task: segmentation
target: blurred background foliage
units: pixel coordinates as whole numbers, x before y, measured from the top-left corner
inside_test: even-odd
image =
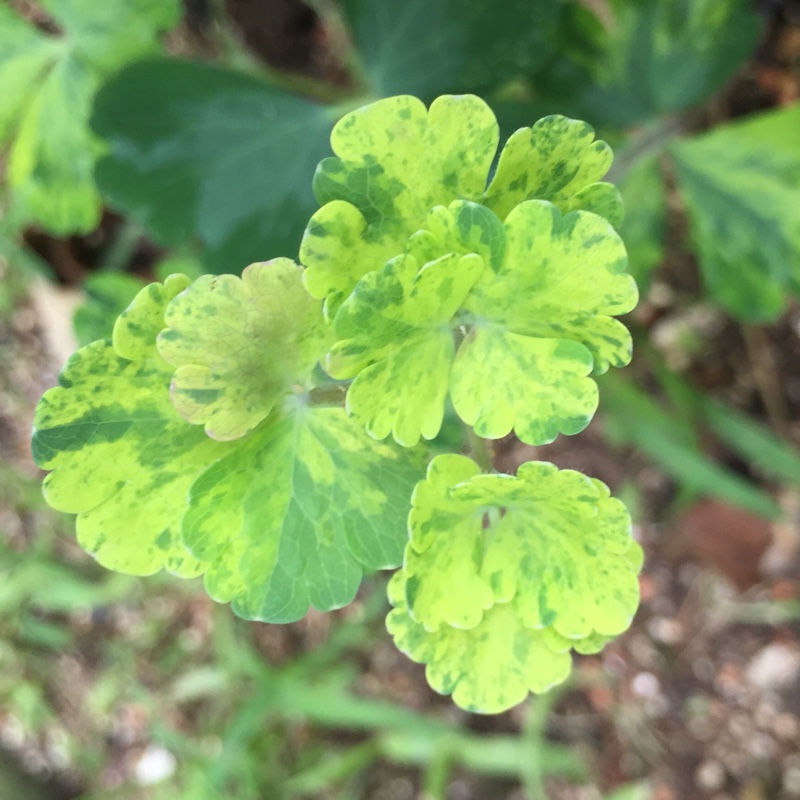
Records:
[[[775,699],[774,685],[754,677],[759,658],[800,678],[798,555],[800,454],[800,3],[785,0],[404,0],[2,0],[0,12],[0,534],[0,798],[101,800],[340,798],[735,798],[800,797],[800,708]],[[478,93],[496,110],[504,136],[550,113],[587,119],[618,153],[609,179],[619,184],[628,208],[622,231],[643,300],[629,320],[637,344],[633,366],[602,381],[601,418],[582,436],[532,451],[509,438],[494,448],[499,469],[536,456],[598,475],[629,502],[648,553],[642,611],[629,637],[600,659],[584,659],[573,686],[490,721],[475,720],[429,694],[415,666],[400,667],[382,634],[383,584],[379,578],[349,610],[278,629],[243,623],[167,578],[140,580],[104,573],[75,549],[65,520],[44,509],[26,446],[32,406],[72,347],[103,337],[144,281],[174,273],[240,272],[249,262],[297,254],[301,233],[315,206],[310,180],[338,117],[382,96],[408,92],[426,100],[457,91]],[[745,716],[761,707],[768,730],[729,731],[734,741],[693,731],[694,720],[713,719],[726,730],[736,703]],[[755,735],[774,743],[752,759],[740,757]]]

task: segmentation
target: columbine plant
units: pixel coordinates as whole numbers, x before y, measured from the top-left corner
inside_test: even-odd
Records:
[[[33,449],[38,465],[54,471],[45,479],[44,493],[54,508],[77,514],[78,540],[99,562],[112,569],[146,576],[164,567],[183,578],[203,574],[208,594],[245,618],[283,624],[303,617],[310,605],[325,611],[351,603],[365,571],[400,568],[390,580],[388,627],[399,648],[426,667],[431,685],[471,711],[498,712],[567,678],[572,651],[594,653],[628,626],[637,605],[641,548],[631,539],[629,514],[600,481],[542,462],[523,463],[515,476],[493,473],[483,442],[512,432],[533,446],[584,429],[598,406],[595,375],[630,361],[631,336],[615,316],[632,310],[638,297],[617,227],[623,215],[617,190],[600,180],[610,167],[611,152],[586,123],[550,116],[510,137],[489,180],[499,136],[494,114],[475,96],[442,96],[428,108],[412,96],[388,98],[347,115],[332,130],[334,156],[320,163],[313,182],[321,207],[309,222],[297,264],[285,258],[251,265],[241,274],[189,279],[179,274],[145,288],[116,322],[112,341],[98,341],[75,353],[37,408]],[[419,440],[438,436],[449,400],[470,434],[479,463],[460,453],[430,456]]]

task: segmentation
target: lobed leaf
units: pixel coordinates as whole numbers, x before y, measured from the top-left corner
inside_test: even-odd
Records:
[[[325,611],[351,603],[364,571],[397,567],[407,538],[405,522],[411,488],[422,471],[419,453],[373,442],[341,408],[294,406],[278,410],[248,437],[236,443],[235,448],[205,472],[193,484],[183,529],[185,542],[195,556],[209,564],[205,582],[210,595],[219,601],[233,601],[234,612],[246,618],[272,622],[288,622],[302,618],[310,605]]]
[[[252,430],[267,417],[280,398],[293,387],[306,385],[312,370],[327,348],[327,332],[320,307],[302,288],[302,269],[287,258],[249,265],[240,278],[233,275],[202,276],[168,305],[164,318],[166,329],[158,336],[158,349],[164,359],[177,368],[172,383],[172,401],[182,416],[192,424],[203,424],[209,437],[223,441],[239,438]]]
[[[570,640],[616,635],[628,627],[638,604],[637,572],[641,565],[641,549],[630,537],[630,520],[622,503],[611,497],[603,484],[571,470],[557,470],[552,464],[531,461],[521,466],[516,477],[501,475],[480,475],[470,458],[446,454],[431,461],[427,477],[414,492],[409,520],[410,539],[404,561],[405,599],[410,617],[431,632],[444,626],[471,629],[484,620],[487,610],[499,604],[510,604],[521,625],[538,630],[551,627],[555,633]]]
[[[625,272],[625,248],[607,220],[581,210],[562,217],[552,204],[532,200],[521,204],[502,222],[490,209],[469,201],[454,201],[449,207],[435,206],[406,245],[406,253],[389,261],[382,270],[366,273],[337,311],[333,330],[338,338],[327,358],[327,370],[338,379],[355,378],[347,397],[348,408],[377,439],[392,433],[398,442],[410,445],[439,434],[448,390],[458,415],[484,438],[500,438],[514,429],[521,440],[533,444],[549,443],[560,433],[575,434],[587,425],[597,407],[597,386],[589,376],[629,362],[632,346],[627,328],[611,316],[630,310],[637,300],[635,284]],[[453,337],[464,336],[456,351]]]
[[[623,217],[621,198],[613,185],[597,183],[609,170],[613,157],[611,149],[604,141],[594,139],[594,129],[586,123],[561,116],[549,116],[539,120],[531,127],[518,130],[509,139],[500,155],[497,169],[485,195],[485,204],[501,218],[505,219],[514,207],[527,200],[545,200],[554,204],[564,213],[581,209],[601,214],[617,227]]]
[[[521,440],[534,445],[552,441],[559,432],[573,434],[587,426],[598,404],[597,386],[589,376],[629,362],[631,355],[630,333],[612,316],[632,310],[638,298],[634,281],[623,271],[627,265],[624,245],[606,220],[585,212],[574,212],[562,217],[554,206],[540,201],[528,201],[515,208],[504,222],[502,260],[480,277],[465,300],[465,308],[472,316],[473,326],[456,355],[450,380],[450,392],[456,412],[484,438],[500,438],[514,429]]]
[[[407,446],[416,445],[421,435],[430,440],[438,434],[443,420],[450,368],[456,350],[449,323],[483,269],[482,259],[474,253],[461,257],[454,252],[421,266],[412,255],[403,255],[389,261],[382,271],[368,273],[357,285],[336,316],[335,331],[339,339],[328,356],[327,371],[336,378],[356,377],[347,393],[347,408],[375,438],[383,439],[391,432],[397,442]]]
[[[483,101],[471,95],[439,97],[428,109],[414,97],[402,96],[384,99],[344,116],[335,126],[330,140],[336,157],[322,160],[314,178],[314,192],[323,206],[311,219],[301,245],[300,260],[306,266],[305,283],[312,295],[321,299],[335,292],[346,297],[361,277],[403,252],[408,238],[420,228],[431,208],[460,198],[476,200],[482,195],[498,141],[498,128],[493,113]]]
[[[58,510],[78,514],[77,533],[81,546],[108,568],[139,575],[152,574],[164,566],[178,574],[191,577],[204,568],[189,555],[180,540],[180,523],[189,487],[196,476],[226,452],[226,446],[208,439],[201,430],[184,422],[171,405],[168,390],[171,371],[155,351],[155,336],[162,326],[165,305],[189,283],[186,277],[175,275],[162,284],[150,284],[141,291],[114,327],[114,344],[100,340],[80,350],[69,359],[60,377],[60,386],[46,392],[36,409],[32,447],[36,464],[53,472],[43,481],[46,501]]]
[[[404,598],[404,573],[400,570],[392,579],[389,587],[390,599],[395,607],[387,616],[387,627],[397,647],[414,661],[427,664],[426,677],[431,686],[440,693],[453,695],[454,702],[465,710],[477,713],[500,713],[523,701],[529,691],[541,693],[562,682],[568,677],[571,667],[568,645],[554,651],[548,630],[533,630],[524,626],[510,604],[497,604],[490,609],[476,626],[466,629],[444,626],[434,631],[429,631],[409,615]]]

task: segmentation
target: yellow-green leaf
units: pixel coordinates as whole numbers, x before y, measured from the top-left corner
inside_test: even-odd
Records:
[[[114,344],[99,340],[72,355],[62,372],[59,386],[46,392],[38,405],[34,422],[33,453],[38,466],[52,471],[43,484],[46,500],[59,510],[78,514],[77,529],[79,543],[105,567],[133,574],[153,574],[163,566],[186,577],[202,571],[203,567],[189,555],[180,540],[180,521],[186,506],[188,490],[197,475],[226,452],[226,446],[208,439],[201,430],[183,421],[169,402],[170,370],[155,350],[155,336],[163,323],[164,307],[189,281],[182,276],[173,276],[164,283],[146,286],[115,325]]]
[[[158,337],[158,349],[163,358],[177,368],[172,383],[173,403],[184,418],[194,424],[204,424],[207,435],[222,441],[240,438],[266,418],[279,399],[295,386],[305,387],[313,368],[326,349],[328,335],[319,303],[308,295],[302,285],[301,269],[288,258],[248,266],[240,278],[234,275],[202,276],[169,304],[165,316],[166,329]]]

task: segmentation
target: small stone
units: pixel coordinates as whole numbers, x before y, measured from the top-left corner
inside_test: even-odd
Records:
[[[684,632],[682,624],[677,620],[665,617],[655,617],[648,623],[648,630],[652,638],[665,644],[671,646],[676,645],[682,642],[684,638]]]
[[[659,666],[661,660],[658,653],[649,637],[642,634],[635,634],[629,637],[628,644],[630,652],[636,662],[646,668],[655,668]]]
[[[745,679],[751,685],[763,691],[777,691],[795,682],[800,672],[800,650],[781,643],[772,643],[760,650],[751,660],[745,670]]]
[[[176,772],[177,762],[175,756],[169,751],[162,747],[155,745],[149,745],[140,756],[134,766],[134,780],[141,786],[150,786],[163,782],[172,776]]]
[[[791,741],[795,740],[800,732],[800,724],[795,716],[788,713],[780,713],[772,720],[772,729],[776,736],[782,740],[787,741]]]
[[[692,665],[692,670],[696,677],[701,681],[710,681],[714,678],[715,672],[715,667],[713,661],[707,657],[700,657],[695,660]]]
[[[774,705],[767,701],[760,702],[755,710],[754,717],[755,721],[758,726],[763,729],[769,729],[775,731],[774,725],[778,712]]]
[[[791,796],[795,796],[800,797],[800,768],[796,767],[790,767],[784,770],[782,780],[783,788],[785,792]]]
[[[777,744],[773,738],[763,733],[760,733],[753,736],[749,741],[749,745],[751,754],[754,758],[764,762],[770,761],[775,757],[777,750]]]
[[[651,698],[660,695],[660,684],[657,677],[653,674],[649,672],[639,672],[632,680],[630,685],[633,693],[637,696],[643,698]]]
[[[721,789],[724,784],[726,775],[724,767],[718,761],[712,760],[706,760],[699,765],[695,772],[695,782],[698,787],[706,791],[715,791]]]
[[[754,733],[754,725],[748,716],[742,713],[736,713],[731,716],[728,725],[729,729],[734,736],[741,740],[749,739]]]
[[[646,715],[651,718],[657,718],[665,716],[670,711],[670,704],[666,697],[660,694],[644,699],[643,707]]]

